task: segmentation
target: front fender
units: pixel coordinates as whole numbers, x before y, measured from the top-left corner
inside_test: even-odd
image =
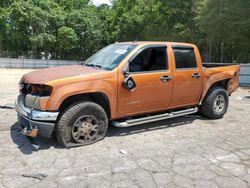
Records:
[[[103,93],[109,98],[111,111],[112,116],[113,116],[115,112],[114,107],[117,106],[116,103],[116,99],[117,93],[116,84],[114,84],[114,80],[113,78],[109,78],[109,79],[100,80],[96,80],[84,81],[76,83],[71,83],[54,88],[49,100],[48,100],[46,108],[49,111],[58,111],[60,106],[65,99],[71,96],[76,95],[88,93],[92,93],[99,92]]]

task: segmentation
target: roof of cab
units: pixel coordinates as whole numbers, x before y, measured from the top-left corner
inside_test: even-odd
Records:
[[[127,42],[118,42],[116,43],[123,44],[133,44],[145,46],[146,45],[159,45],[166,44],[171,46],[174,45],[189,46],[196,47],[195,45],[191,43],[175,42],[159,41],[129,41]]]

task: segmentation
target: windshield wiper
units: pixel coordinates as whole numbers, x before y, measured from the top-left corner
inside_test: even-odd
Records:
[[[81,62],[82,65],[89,66],[96,68],[102,68],[102,66],[100,65],[91,64],[87,64],[83,62],[82,64]]]

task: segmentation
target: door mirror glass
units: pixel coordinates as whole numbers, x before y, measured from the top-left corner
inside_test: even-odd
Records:
[[[124,87],[129,90],[132,91],[136,88],[136,84],[133,78],[132,77],[128,77],[124,80],[123,85]]]

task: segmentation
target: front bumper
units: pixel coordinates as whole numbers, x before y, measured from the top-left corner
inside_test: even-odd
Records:
[[[32,128],[36,128],[38,129],[38,133],[40,136],[47,137],[51,137],[51,135],[53,131],[55,126],[55,122],[57,119],[59,113],[57,112],[51,112],[41,111],[29,108],[25,106],[24,102],[25,100],[24,95],[20,94],[17,99],[15,107],[18,114],[18,118],[20,125],[24,126],[25,127],[29,130],[32,130]]]

